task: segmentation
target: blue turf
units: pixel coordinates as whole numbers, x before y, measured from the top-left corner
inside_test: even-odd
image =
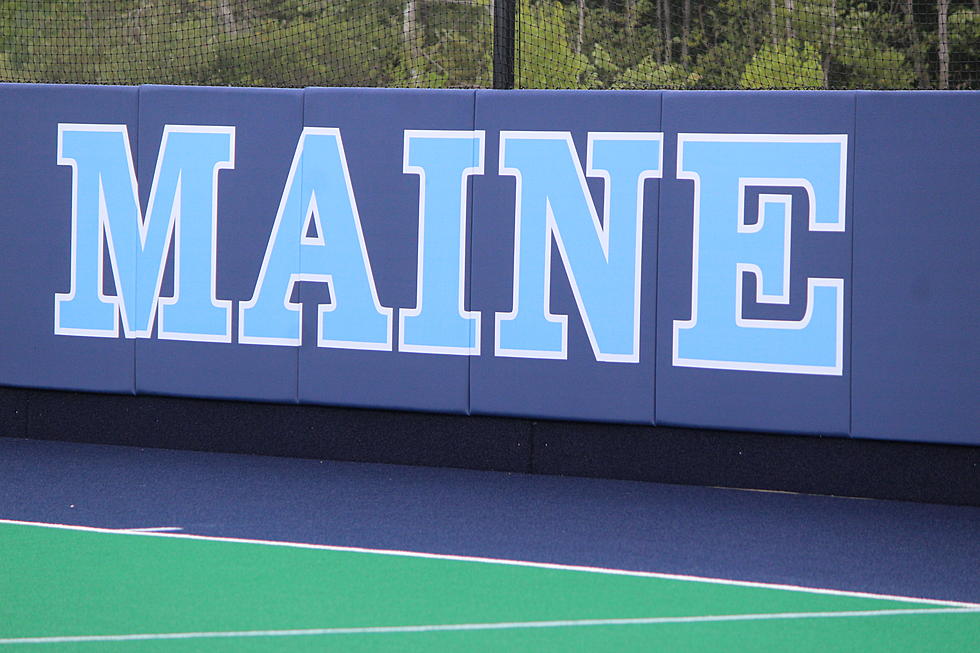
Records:
[[[697,575],[964,601],[980,601],[980,508],[772,493],[646,483],[206,453],[0,438],[0,518],[119,528],[179,526],[189,533],[494,557]]]

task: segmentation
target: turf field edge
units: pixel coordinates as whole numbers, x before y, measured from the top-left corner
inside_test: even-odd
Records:
[[[811,619],[870,618],[897,616],[924,616],[942,614],[965,614],[980,613],[980,609],[966,608],[925,609],[824,612],[758,613],[745,614],[611,619],[596,619],[420,625],[406,626],[350,627],[307,629],[150,633],[139,633],[119,635],[64,636],[9,638],[0,639],[0,646],[11,645],[71,643],[124,642],[166,640],[269,637],[294,637],[451,632],[530,629],[653,625]]]
[[[980,609],[980,603],[976,603],[872,593],[771,583],[653,572],[503,559],[485,557],[430,553],[389,549],[380,549],[213,536],[134,529],[118,529],[6,519],[0,519],[0,525],[26,526],[107,534],[233,543],[390,556],[441,560],[536,568],[646,578],[790,591],[846,597],[886,600],[941,607],[960,608],[967,612]]]

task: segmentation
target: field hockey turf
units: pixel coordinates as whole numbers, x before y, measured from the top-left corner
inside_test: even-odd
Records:
[[[707,651],[892,651],[973,651],[980,638],[980,605],[924,600],[665,575],[409,553],[67,527],[0,521],[0,642],[2,649],[70,652],[245,651],[443,652],[522,651],[532,652]]]

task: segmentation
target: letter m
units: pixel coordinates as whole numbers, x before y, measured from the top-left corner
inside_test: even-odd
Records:
[[[231,301],[218,301],[216,294],[217,172],[234,166],[234,127],[166,125],[163,134],[145,215],[140,208],[137,179],[126,125],[58,124],[58,164],[72,167],[71,276],[69,292],[55,295],[55,334],[117,338],[121,322],[125,338],[150,337],[155,317],[159,314],[158,337],[167,339],[227,342],[231,340]],[[173,249],[173,297],[160,297],[167,257]],[[116,294],[106,293],[104,282],[105,268],[109,267]],[[108,249],[108,266],[102,262]]]

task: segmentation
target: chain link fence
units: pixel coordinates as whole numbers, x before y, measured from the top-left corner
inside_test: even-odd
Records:
[[[363,86],[444,88],[733,89],[980,89],[980,0],[215,0],[0,0],[0,81],[111,84],[148,83],[288,87],[319,86]]]

